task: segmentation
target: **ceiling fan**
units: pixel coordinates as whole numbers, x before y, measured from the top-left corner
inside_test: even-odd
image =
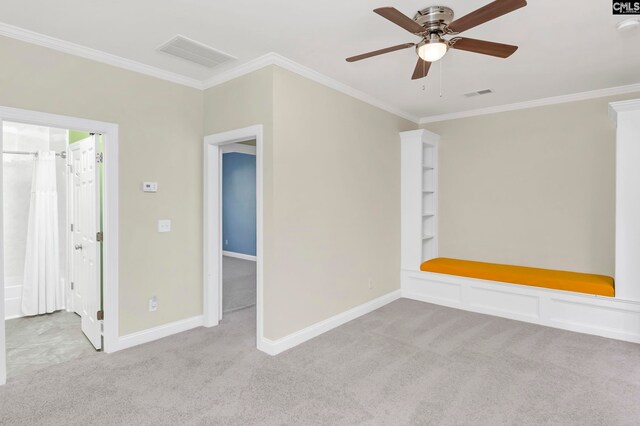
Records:
[[[450,48],[478,53],[503,58],[507,58],[517,50],[517,46],[462,37],[454,37],[447,40],[443,36],[458,34],[523,7],[527,5],[526,0],[496,0],[454,21],[454,13],[452,9],[444,6],[431,6],[417,12],[413,19],[403,14],[393,7],[384,7],[373,10],[374,12],[422,39],[419,43],[406,43],[347,58],[347,62],[353,62],[379,55],[415,46],[418,60],[411,79],[419,79],[427,76],[431,63],[441,59]]]

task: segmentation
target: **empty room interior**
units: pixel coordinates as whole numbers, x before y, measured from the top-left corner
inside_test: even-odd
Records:
[[[87,2],[28,0],[1,0],[0,5],[0,203],[0,425],[218,425],[640,425],[640,34],[640,1],[476,0],[308,3],[291,1]]]

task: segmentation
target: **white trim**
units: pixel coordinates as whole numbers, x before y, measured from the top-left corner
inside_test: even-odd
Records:
[[[609,117],[617,126],[617,119],[619,113],[624,112],[640,110],[640,99],[634,99],[630,100],[614,102],[609,104]]]
[[[0,326],[0,385],[6,384],[6,362],[5,313],[5,287],[4,254],[4,235],[3,237],[4,220],[3,216],[4,204],[3,199],[4,191],[0,189],[0,319],[2,319]],[[0,113],[0,152],[2,151],[3,143],[3,117]],[[3,162],[0,162],[0,188],[3,188]]]
[[[636,92],[640,92],[640,83],[577,93],[485,108],[419,118],[401,109],[374,97],[276,53],[271,52],[227,70],[202,81],[95,49],[73,43],[4,23],[0,23],[0,35],[81,57],[200,90],[211,88],[268,66],[275,65],[388,112],[418,124],[425,124],[435,122],[529,108]]]
[[[260,57],[224,72],[204,81],[203,85],[205,89],[211,88],[268,66],[274,65],[294,73],[354,98],[385,111],[415,123],[419,122],[418,117],[412,115],[392,105],[377,99],[359,90],[340,82],[321,73],[291,60],[274,52],[270,52]]]
[[[119,327],[119,310],[118,303],[119,281],[119,230],[119,176],[118,172],[119,150],[119,129],[117,124],[34,111],[0,106],[0,121],[12,121],[68,129],[101,133],[103,137],[104,151],[103,202],[104,248],[103,252],[105,265],[104,272],[103,305],[105,314],[103,335],[104,339],[104,351],[108,353],[117,350]],[[6,377],[6,367],[5,363],[6,353],[4,349],[5,340],[4,323],[0,329],[0,384],[5,383]],[[4,300],[4,281],[2,264],[0,260],[0,300]],[[4,318],[4,304],[0,304],[0,318]],[[0,176],[2,171],[0,162]]]
[[[224,145],[220,147],[222,154],[229,153],[241,153],[251,155],[256,155],[256,147],[254,146],[238,143],[233,143],[235,144]]]
[[[387,294],[343,312],[327,319],[314,324],[301,330],[284,337],[276,340],[272,340],[265,338],[258,342],[258,349],[268,354],[273,356],[292,348],[346,323],[380,308],[400,298],[401,294],[400,289]]]
[[[449,120],[490,114],[518,110],[558,104],[611,96],[640,92],[640,83],[627,85],[570,94],[527,101],[472,110],[430,116],[424,117],[419,120],[419,124],[424,124]]]
[[[0,23],[0,36],[4,36],[32,44],[48,48],[65,53],[81,57],[98,62],[168,81],[201,90],[204,88],[201,81],[132,60],[77,44],[42,34],[4,23]]]
[[[222,255],[223,253],[223,256],[231,257],[240,259],[252,261],[256,261],[258,257],[254,256],[235,252],[227,251],[223,250]]]
[[[120,350],[147,343],[179,333],[195,328],[199,327],[203,325],[203,316],[202,315],[173,322],[123,336],[118,339],[117,348],[116,350]]]
[[[402,297],[454,308],[512,319],[567,330],[632,342],[640,343],[640,303],[620,300],[614,298],[507,283],[427,272],[402,270],[401,275]]]
[[[263,252],[263,199],[264,163],[263,152],[263,125],[255,125],[249,127],[206,136],[204,140],[203,213],[203,297],[204,327],[210,327],[218,325],[221,315],[222,270],[221,266],[222,256],[221,219],[221,146],[249,140],[255,140],[257,153],[256,166],[256,255],[257,289],[256,312],[256,339],[258,347],[264,335],[263,312]]]

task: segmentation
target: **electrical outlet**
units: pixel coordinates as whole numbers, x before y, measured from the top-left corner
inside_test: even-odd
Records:
[[[369,278],[368,283],[368,287],[370,290],[373,289],[373,283],[371,278]]]
[[[158,307],[158,301],[156,296],[152,296],[149,300],[149,312],[152,312],[157,311]]]
[[[228,245],[229,241],[228,243],[228,240],[225,240],[225,245]]]

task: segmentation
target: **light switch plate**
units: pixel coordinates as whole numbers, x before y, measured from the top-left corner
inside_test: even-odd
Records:
[[[158,183],[156,182],[143,182],[143,192],[145,192],[154,193],[158,191]]]
[[[164,219],[166,220],[158,220],[158,232],[163,233],[170,232],[171,230],[171,220],[170,220]]]
[[[157,311],[158,307],[158,300],[156,296],[152,296],[149,300],[149,312],[152,312]]]

